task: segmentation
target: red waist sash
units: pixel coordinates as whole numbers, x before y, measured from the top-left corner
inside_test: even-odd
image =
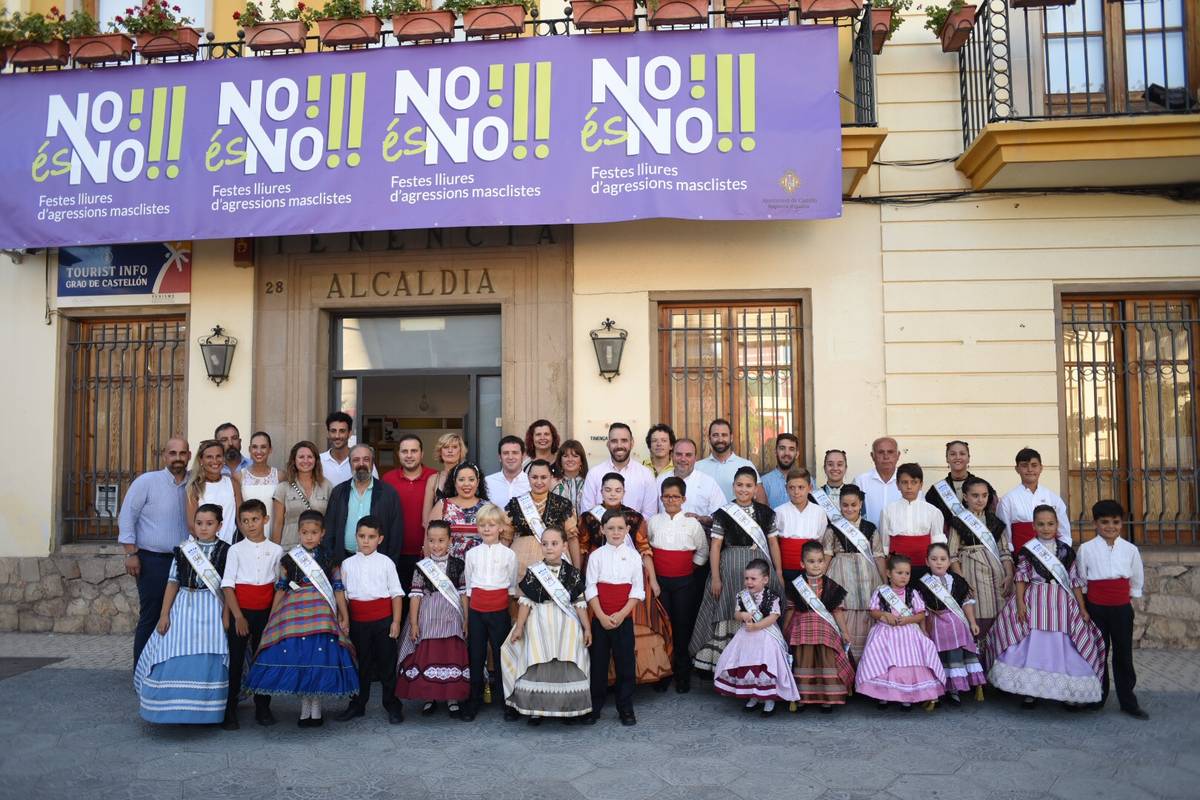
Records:
[[[691,576],[693,570],[694,550],[669,550],[657,548],[652,548],[655,571],[658,576],[675,578]]]
[[[613,614],[623,609],[631,594],[632,584],[619,584],[597,583],[598,598],[600,602],[601,610],[607,615]]]
[[[392,600],[388,597],[369,600],[349,600],[349,610],[351,621],[363,623],[377,621],[392,616]]]
[[[1128,578],[1112,578],[1114,579],[1091,580],[1087,581],[1087,601],[1096,605],[1111,606],[1122,606],[1130,603],[1130,582]]]
[[[1012,545],[1014,553],[1019,553],[1024,544],[1036,537],[1036,532],[1032,522],[1011,522],[1011,529]]]
[[[507,610],[509,593],[507,589],[487,589],[475,588],[471,590],[469,608],[481,612],[493,612]]]
[[[911,559],[913,566],[926,566],[927,552],[931,539],[930,533],[918,536],[912,535],[891,535],[889,542],[889,553],[904,555]]]
[[[803,569],[802,551],[805,544],[810,541],[817,541],[813,539],[788,537],[779,536],[778,540],[781,553],[782,569],[797,571]]]
[[[273,602],[275,586],[273,582],[259,585],[253,584],[237,583],[234,588],[236,597],[239,607],[243,610],[250,610],[255,611],[269,609]]]

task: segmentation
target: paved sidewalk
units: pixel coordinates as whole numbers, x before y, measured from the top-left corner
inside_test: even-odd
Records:
[[[0,657],[54,657],[66,660],[0,681],[0,788],[1,797],[153,800],[157,798],[391,799],[500,800],[892,800],[1023,800],[1046,796],[1068,800],[1135,800],[1200,797],[1200,652],[1138,651],[1140,697],[1153,718],[1144,724],[1122,716],[1112,704],[1105,712],[1069,714],[1048,703],[1029,713],[999,695],[956,711],[881,712],[858,700],[831,716],[781,713],[768,720],[739,712],[737,704],[700,687],[687,696],[637,691],[638,727],[621,728],[610,706],[603,721],[591,728],[503,723],[497,708],[488,708],[473,725],[410,712],[404,725],[389,727],[377,706],[366,719],[305,731],[294,726],[298,704],[289,698],[275,703],[280,723],[269,730],[255,726],[243,705],[243,730],[151,726],[140,720],[131,686],[129,637],[0,634]]]

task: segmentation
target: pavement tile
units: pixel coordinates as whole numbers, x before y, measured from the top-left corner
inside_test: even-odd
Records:
[[[1056,797],[1069,800],[1150,800],[1156,796],[1128,783],[1086,775],[1067,775],[1058,778],[1050,788],[1050,793]]]
[[[738,781],[728,785],[729,791],[744,800],[772,800],[779,797],[785,797],[789,800],[814,800],[826,791],[826,785],[807,777],[802,768],[794,767],[790,770],[784,771],[750,770]]]
[[[600,767],[570,782],[587,800],[645,800],[665,788],[667,784],[648,770],[629,767]]]
[[[189,782],[201,776],[217,773],[226,774],[229,770],[229,760],[227,755],[197,752],[180,752],[154,757],[144,761],[138,769],[136,777],[145,780],[153,780],[168,776]]]
[[[743,771],[727,758],[701,757],[675,757],[670,759],[651,763],[649,769],[669,784],[675,786],[708,786],[733,783],[739,779]]]
[[[1195,774],[1182,768],[1157,764],[1139,764],[1134,766],[1126,766],[1118,770],[1115,776],[1115,780],[1127,782],[1150,792],[1157,797],[1178,798],[1200,798],[1200,782]]]

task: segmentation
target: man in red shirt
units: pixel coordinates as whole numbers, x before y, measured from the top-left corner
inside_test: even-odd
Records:
[[[404,523],[404,537],[397,565],[400,578],[406,594],[411,590],[411,582],[417,562],[421,559],[425,532],[423,516],[427,484],[438,472],[423,464],[423,448],[421,440],[414,434],[405,434],[398,441],[396,453],[401,466],[386,473],[381,479],[395,489],[399,496],[402,516]]]

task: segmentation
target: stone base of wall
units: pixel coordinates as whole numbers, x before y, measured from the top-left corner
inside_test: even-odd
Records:
[[[132,633],[136,626],[139,605],[135,579],[125,573],[123,552],[116,548],[92,548],[90,552],[64,553],[42,558],[0,558],[0,631],[106,634]]]
[[[1143,550],[1142,554],[1145,570],[1145,584],[1143,598],[1132,600],[1135,611],[1134,640],[1136,647],[1200,649],[1200,550]]]

